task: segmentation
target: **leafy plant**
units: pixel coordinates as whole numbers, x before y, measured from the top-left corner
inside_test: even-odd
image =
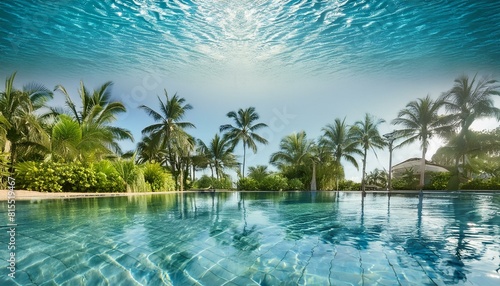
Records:
[[[354,182],[350,180],[342,180],[339,184],[339,190],[350,191],[355,191],[360,190],[362,184]]]
[[[238,190],[253,191],[258,190],[258,184],[256,180],[252,178],[248,177],[246,178],[240,178],[237,184],[237,188]]]
[[[288,189],[291,190],[305,190],[304,185],[299,178],[295,178],[288,181]]]
[[[200,188],[205,188],[226,189],[231,189],[232,187],[232,181],[227,177],[219,178],[221,179],[212,178],[204,174],[201,178],[196,181],[195,186],[195,187]]]
[[[101,163],[96,167],[86,167],[79,163],[73,163],[69,164],[52,162],[23,162],[17,164],[16,173],[16,182],[22,188],[35,191],[46,192],[121,192],[125,191],[125,184],[123,180],[115,170],[106,166],[108,163]]]
[[[133,160],[118,160],[111,163],[114,169],[120,176],[125,182],[127,187],[127,191],[131,191],[136,190],[132,187],[134,184],[138,187],[139,176],[141,172],[140,168],[136,165]],[[144,177],[142,175],[141,179],[144,181]]]
[[[280,191],[287,190],[288,188],[288,184],[287,179],[283,177],[280,175],[273,174],[266,177],[260,182],[259,187],[260,190],[275,191]]]
[[[451,177],[451,173],[447,172],[436,172],[432,173],[428,173],[431,177],[429,184],[425,186],[426,189],[437,190],[446,190],[448,186]]]
[[[460,189],[473,190],[499,190],[500,188],[500,178],[498,177],[493,177],[489,178],[484,178],[486,179],[478,178],[469,181],[465,183],[460,186]]]
[[[175,183],[171,175],[164,170],[158,163],[146,163],[143,167],[143,173],[145,182],[148,184],[153,192],[158,191],[171,191],[175,190]]]

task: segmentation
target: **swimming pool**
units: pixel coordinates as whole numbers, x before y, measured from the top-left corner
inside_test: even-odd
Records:
[[[32,202],[17,202],[16,264],[16,278],[12,280],[2,273],[0,285],[134,285],[275,285],[279,284],[324,285],[500,285],[500,194],[441,193],[425,194],[421,197],[416,194],[395,194],[369,193],[363,198],[360,193],[340,192],[308,192],[250,193],[228,192],[215,194],[194,193],[125,197],[48,200]],[[0,254],[4,262],[8,256],[6,231],[2,231]],[[6,203],[1,203],[0,208],[6,218]]]

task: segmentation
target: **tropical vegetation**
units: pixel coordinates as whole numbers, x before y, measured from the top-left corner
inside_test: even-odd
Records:
[[[191,189],[234,189],[254,191],[261,190],[365,190],[367,186],[382,189],[388,188],[388,171],[380,169],[367,170],[367,157],[371,152],[375,155],[390,144],[380,134],[380,127],[385,120],[366,113],[362,119],[349,124],[346,118],[337,118],[322,128],[320,138],[309,138],[305,129],[285,136],[280,141],[278,148],[269,158],[269,165],[247,166],[247,150],[257,153],[259,144],[264,145],[270,143],[262,134],[267,125],[261,121],[255,106],[226,113],[232,124],[222,124],[207,142],[197,138],[191,132],[196,126],[187,119],[194,107],[184,98],[176,94],[170,96],[165,89],[163,96],[157,96],[157,106],[139,105],[138,109],[152,119],[142,130],[142,137],[134,150],[123,152],[121,142],[134,140],[131,132],[116,125],[117,118],[128,111],[124,104],[114,99],[111,81],[90,90],[82,81],[74,95],[58,84],[53,91],[35,82],[16,89],[14,73],[6,79],[4,90],[0,92],[0,171],[4,188],[6,176],[15,175],[19,187],[37,191],[66,192],[128,192],[167,191]],[[392,133],[397,144],[394,150],[414,142],[420,142],[421,163],[418,169],[407,170],[392,182],[393,189],[500,189],[500,129],[477,131],[470,127],[480,118],[500,118],[500,110],[494,104],[494,96],[500,95],[500,86],[495,79],[461,76],[456,79],[452,88],[434,99],[430,95],[410,101],[391,122],[396,130]],[[428,173],[424,168],[430,140],[437,136],[445,142],[432,157],[432,162],[448,169],[450,173]],[[346,163],[361,171],[361,182],[347,181],[344,174]],[[50,105],[51,100],[62,102],[62,106]],[[242,154],[236,149],[242,146]]]

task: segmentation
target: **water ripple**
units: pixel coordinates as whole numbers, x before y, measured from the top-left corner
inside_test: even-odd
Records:
[[[236,1],[140,0],[70,1],[55,2],[35,1],[1,1],[0,13],[5,16],[0,18],[0,49],[5,69],[17,69],[21,59],[34,65],[49,63],[53,65],[102,70],[159,69],[172,73],[226,74],[231,72],[276,75],[295,72],[306,74],[334,74],[348,70],[352,72],[410,71],[423,62],[431,66],[453,65],[462,66],[472,64],[478,69],[486,67],[498,67],[500,63],[500,30],[496,28],[500,18],[500,3],[496,1],[467,1],[463,0],[421,1],[382,0],[374,1],[326,1],[290,0],[286,1],[248,0]]]

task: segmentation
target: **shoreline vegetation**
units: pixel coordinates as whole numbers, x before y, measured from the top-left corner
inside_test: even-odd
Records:
[[[16,190],[15,201],[35,201],[42,200],[65,199],[96,198],[123,197],[128,197],[154,195],[176,194],[191,193],[198,193],[207,194],[225,192],[246,192],[250,193],[261,192],[276,192],[274,191],[249,191],[241,190],[219,189],[215,189],[214,191],[200,190],[171,191],[159,192],[149,192],[135,193],[131,192],[101,193],[90,193],[68,192],[41,192],[25,190]],[[436,194],[440,193],[449,194],[466,192],[464,193],[486,193],[491,194],[500,193],[500,190],[461,190],[455,191],[431,190],[424,190],[422,194]],[[416,190],[394,190],[390,191],[384,190],[373,190],[364,192],[368,194],[372,193],[381,194],[420,194],[420,191]],[[8,190],[0,190],[0,202],[4,202],[8,201]],[[345,192],[362,194],[362,191],[324,191],[320,190],[316,192]],[[296,190],[292,191],[280,191],[281,193],[294,192],[310,192],[307,190]]]
[[[189,132],[197,126],[185,119],[194,107],[178,94],[157,96],[157,105],[153,107],[142,105],[137,107],[152,120],[142,128],[142,137],[135,149],[124,152],[120,147],[120,141],[134,139],[130,131],[115,125],[118,115],[128,112],[124,104],[113,97],[111,92],[112,82],[107,82],[92,91],[81,82],[76,94],[68,92],[61,84],[51,90],[38,83],[27,84],[20,89],[14,87],[15,73],[6,78],[4,91],[0,91],[0,188],[7,188],[8,178],[15,178],[15,189],[67,194],[80,193],[84,196],[107,193],[139,194],[190,190],[233,189],[253,191],[324,190],[368,191],[377,189],[406,190],[500,190],[500,127],[493,130],[473,131],[470,127],[477,119],[494,118],[500,121],[500,109],[494,106],[494,98],[500,95],[500,83],[490,78],[464,75],[456,78],[452,87],[434,99],[429,95],[409,102],[390,123],[394,126],[394,132],[380,135],[379,127],[385,120],[366,113],[352,124],[338,117],[321,129],[322,135],[318,138],[308,138],[305,129],[282,137],[277,151],[270,156],[268,165],[276,167],[277,171],[269,171],[267,165],[246,166],[247,150],[257,154],[258,146],[270,143],[260,134],[269,126],[259,121],[260,117],[254,106],[226,113],[229,124],[222,121],[218,131],[210,141],[202,141]],[[421,156],[419,166],[408,169],[390,179],[391,170],[369,170],[368,154],[384,151],[391,152],[411,143],[420,143]],[[442,138],[445,142],[432,157],[432,163],[444,167],[449,172],[431,173],[426,171],[426,155],[432,137]],[[361,182],[345,180],[344,165],[349,163],[361,172]],[[51,102],[58,99],[64,102],[63,106],[51,106]],[[208,170],[211,175],[196,176],[198,171]],[[229,175],[228,169],[237,173],[236,181]],[[242,146],[242,154],[234,153],[237,146]]]

